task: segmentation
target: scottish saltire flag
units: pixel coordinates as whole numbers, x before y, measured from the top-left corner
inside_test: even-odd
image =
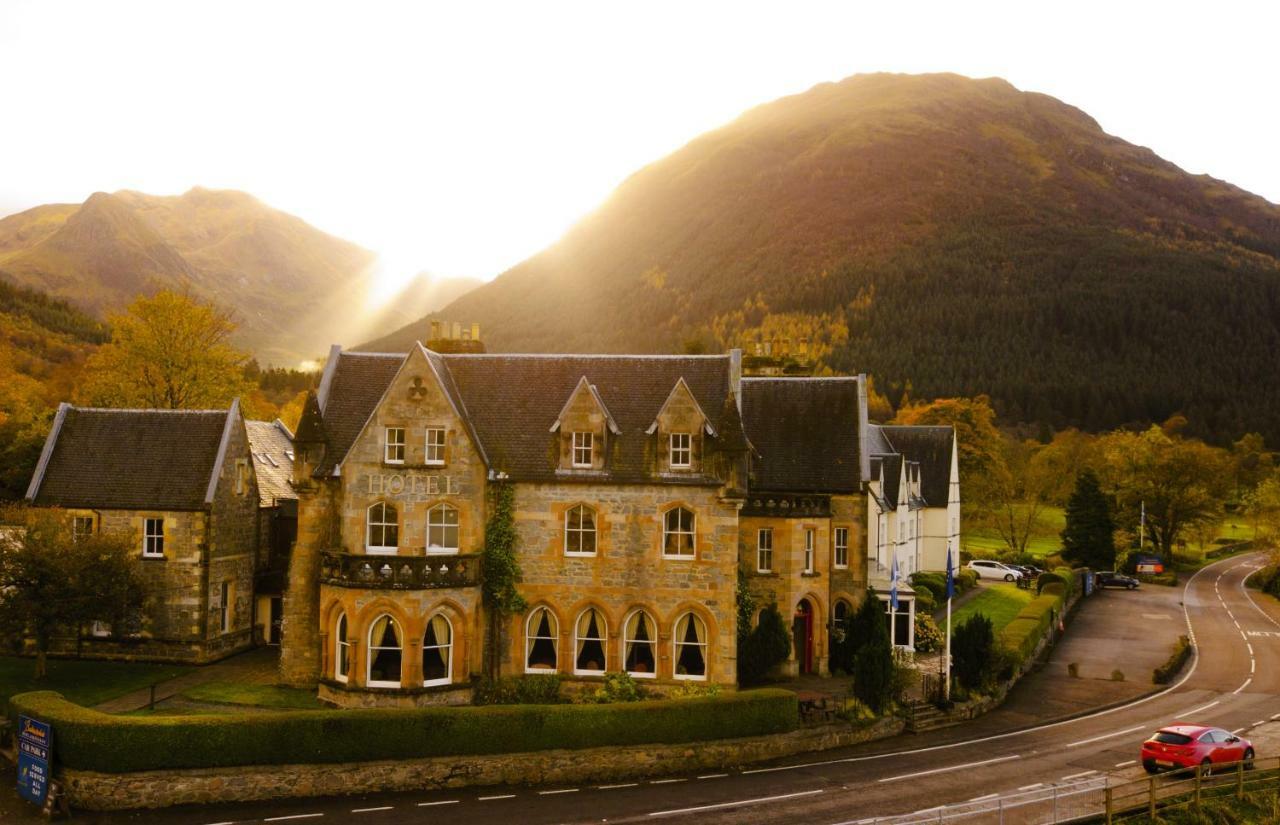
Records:
[[[954,571],[951,547],[949,542],[947,550],[946,579],[946,596],[948,600],[952,599],[954,595]]]
[[[899,604],[898,595],[899,573],[899,569],[897,557],[895,552],[892,566],[890,586],[890,603],[892,611],[896,614]]]

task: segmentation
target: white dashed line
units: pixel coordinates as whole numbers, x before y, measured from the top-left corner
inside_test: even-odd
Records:
[[[1019,791],[1027,791],[1036,789],[1044,786],[1044,783],[1037,783],[1029,785],[1018,788]]]
[[[1207,710],[1220,704],[1219,700],[1200,707],[1192,709],[1176,714],[1177,717],[1186,717]]]
[[[1135,732],[1146,729],[1147,726],[1142,725],[1119,731],[1101,735],[1070,743],[1066,747],[1070,748],[1103,740]]]
[[[539,791],[538,795],[554,795],[578,792],[580,789],[576,788],[572,788],[568,789],[559,789]]]
[[[1256,727],[1261,725],[1265,723],[1265,720],[1260,720],[1252,723],[1251,727]]]
[[[306,814],[299,814],[266,818],[262,821],[267,822],[284,821],[311,818],[323,817],[324,813],[308,813]]]
[[[670,778],[666,779],[656,780],[651,780],[648,784],[667,784],[683,782],[687,781],[687,778]]]
[[[1236,735],[1244,731],[1246,729],[1244,728],[1238,728],[1230,732],[1233,734],[1231,735]]]
[[[384,811],[393,809],[393,806],[382,806],[380,807],[375,807],[356,809],[352,809],[350,813],[362,813]]]
[[[416,803],[418,807],[428,807],[446,805],[457,804],[461,801],[453,798],[452,800],[434,801]]]
[[[814,795],[824,793],[823,789],[812,790],[774,796],[755,798],[688,808],[651,812],[647,816],[654,817],[666,816],[732,807],[763,803]]]
[[[1096,769],[1086,771],[1062,777],[1060,781],[1065,782],[1090,776],[1099,773]]]
[[[1251,660],[1250,669],[1251,674],[1255,673],[1256,666],[1256,662],[1253,660]]]
[[[1252,681],[1252,677],[1250,677],[1238,688],[1232,694],[1239,694],[1244,690],[1250,685]]]
[[[878,782],[885,783],[924,776],[982,766],[1019,759],[1020,755],[1011,755],[1003,757],[945,767],[880,779]]]
[[[1120,768],[1135,764],[1137,763],[1137,760],[1129,760],[1124,762],[1118,763],[1113,767]]]
[[[604,790],[637,787],[639,783],[633,783],[626,783],[597,786],[596,790]]]
[[[503,795],[482,796],[478,798],[478,801],[487,801],[514,798],[516,794],[507,794]]]
[[[704,775],[698,776],[697,779],[702,780],[720,778],[724,778],[730,775],[726,773],[719,773],[715,774]]]
[[[997,793],[991,793],[989,794],[972,798],[969,802],[977,802],[995,798],[1000,795]]]
[[[1250,655],[1252,658],[1254,655],[1254,651],[1252,646],[1251,643],[1246,643],[1247,648]]]

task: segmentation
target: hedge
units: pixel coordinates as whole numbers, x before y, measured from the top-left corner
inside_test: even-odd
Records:
[[[57,759],[64,767],[113,773],[149,770],[308,763],[335,763],[525,752],[549,749],[679,743],[780,733],[798,726],[797,698],[792,692],[778,689],[761,689],[706,697],[600,705],[534,705],[297,711],[209,716],[116,716],[75,705],[53,691],[22,693],[11,699],[11,714],[23,713],[54,725]]]
[[[1061,612],[1065,599],[1065,586],[1060,582],[1053,582],[1045,585],[1044,591],[1022,608],[1014,619],[1000,631],[999,638],[1001,645],[1021,662],[1032,654],[1051,623],[1055,614]]]
[[[1175,644],[1174,651],[1166,662],[1159,667],[1154,669],[1152,679],[1155,684],[1167,684],[1172,681],[1182,669],[1192,653],[1193,649],[1187,636],[1183,634]]]

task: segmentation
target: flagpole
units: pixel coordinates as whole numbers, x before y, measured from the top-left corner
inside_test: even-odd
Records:
[[[946,674],[944,684],[944,700],[949,704],[951,688],[951,624],[952,594],[954,589],[953,580],[952,544],[948,540],[947,553],[947,569],[948,573],[947,582],[946,631],[944,656],[946,667]]]

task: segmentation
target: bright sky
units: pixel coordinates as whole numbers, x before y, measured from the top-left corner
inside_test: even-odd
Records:
[[[320,3],[316,2],[68,2],[4,0],[0,8],[0,71],[4,115],[0,123],[0,215],[52,201],[81,201],[94,191],[130,188],[156,194],[179,194],[194,185],[245,190],[322,228],[385,254],[390,276],[405,279],[417,271],[489,278],[550,243],[631,172],[754,105],[855,73],[953,71],[976,77],[1001,76],[1023,89],[1045,92],[1088,111],[1111,133],[1151,148],[1191,172],[1207,172],[1280,202],[1280,63],[1276,63],[1280,7],[1268,2],[920,3],[581,2]]]

